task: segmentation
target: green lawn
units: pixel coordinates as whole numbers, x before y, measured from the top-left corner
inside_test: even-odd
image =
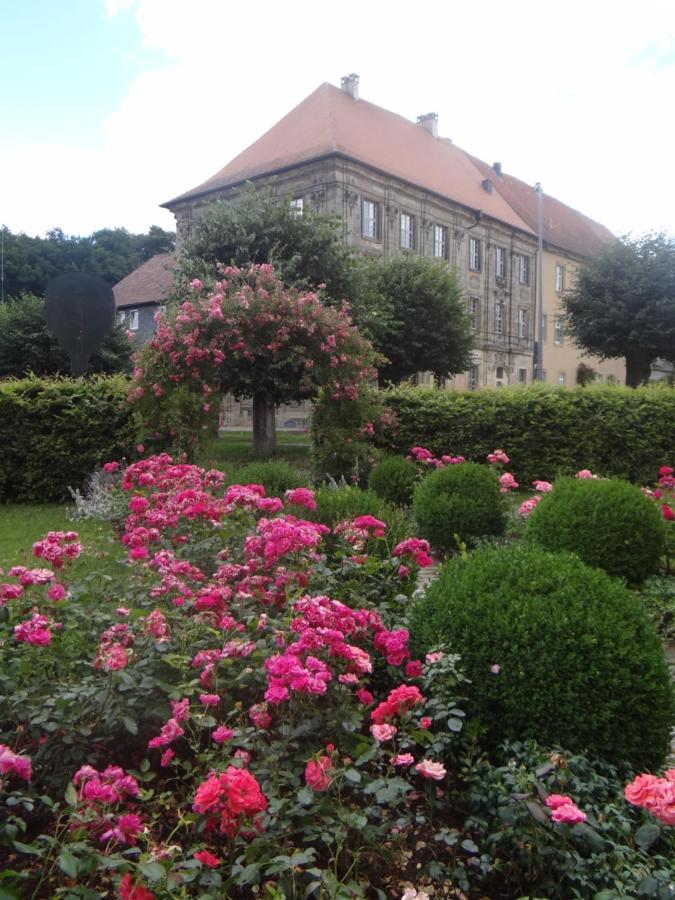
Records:
[[[254,462],[257,458],[253,450],[251,432],[223,432],[209,443],[201,453],[198,462],[208,468],[217,468],[227,470],[228,466]],[[311,441],[309,433],[277,432],[277,451],[273,459],[283,460],[298,468],[309,471],[311,464],[310,457]]]
[[[86,554],[70,569],[75,573],[79,567],[85,566],[84,556],[87,556],[86,568],[91,569],[90,561],[92,554],[99,559],[100,564],[97,568],[106,569],[124,555],[123,549],[113,534],[109,524],[93,520],[71,521],[67,518],[68,507],[55,504],[33,505],[9,505],[0,505],[0,568],[6,569],[12,565],[30,565],[37,564],[32,554],[32,544],[49,531],[74,530],[79,533]]]
[[[100,560],[97,568],[105,570],[125,555],[123,549],[113,534],[108,523],[93,520],[69,521],[68,516],[69,505],[47,504],[38,505],[0,504],[0,567],[6,571],[11,565],[32,565],[32,543],[51,530],[76,530],[79,534],[90,562],[93,553]],[[210,468],[229,469],[256,459],[252,446],[252,432],[226,432],[210,442],[200,456],[199,464]],[[308,434],[281,432],[277,435],[278,449],[274,458],[284,460],[295,467],[310,472],[310,438]],[[71,570],[75,575],[78,568],[86,564],[83,557]]]

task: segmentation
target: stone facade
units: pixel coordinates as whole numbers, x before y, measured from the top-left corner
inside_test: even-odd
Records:
[[[386,258],[398,253],[414,253],[431,258],[438,257],[457,270],[466,291],[469,312],[476,326],[475,366],[471,372],[457,376],[447,383],[460,389],[531,381],[533,366],[533,330],[535,302],[536,240],[525,232],[480,215],[457,204],[357,162],[337,155],[306,163],[255,181],[282,201],[302,201],[302,206],[339,218],[345,242],[364,254]],[[188,238],[201,209],[215,200],[235,201],[243,185],[235,185],[202,198],[171,204],[176,217],[178,243]],[[426,384],[428,376],[421,374],[419,381]]]

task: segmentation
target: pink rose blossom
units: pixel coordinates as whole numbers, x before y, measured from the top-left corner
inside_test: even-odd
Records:
[[[218,857],[206,850],[194,852],[194,858],[200,861],[201,863],[209,868],[217,868],[222,862]]]
[[[373,696],[371,692],[364,688],[360,688],[360,689],[356,691],[356,696],[359,701],[362,705],[366,706],[370,705],[373,701]]]
[[[332,780],[331,776],[333,769],[333,765],[329,756],[321,756],[317,759],[310,760],[305,767],[305,782],[310,789],[316,792],[327,790],[330,785]]]
[[[568,803],[557,807],[552,813],[551,819],[557,823],[573,825],[586,821],[587,817],[585,813],[578,808],[574,803]]]
[[[58,583],[53,585],[49,588],[47,592],[47,596],[50,600],[55,601],[61,601],[67,597],[67,593],[66,589],[62,584]]]
[[[408,766],[414,764],[414,756],[410,753],[404,753],[395,755],[392,759],[392,763],[397,766]]]
[[[235,733],[233,729],[221,725],[214,729],[211,734],[211,737],[213,741],[220,744],[232,738]]]
[[[496,663],[490,666],[490,672],[493,674],[499,674],[501,670],[501,666]]]
[[[0,774],[3,775],[13,774],[29,782],[32,775],[32,764],[30,758],[14,753],[8,745],[0,744]]]
[[[441,763],[435,762],[429,759],[424,759],[415,766],[416,771],[424,777],[430,779],[438,781],[442,780],[447,773],[445,768]]]
[[[171,762],[175,755],[174,749],[169,748],[161,755],[160,762],[160,767],[167,767]]]
[[[532,482],[532,483],[535,488],[535,490],[540,492],[545,493],[549,492],[553,490],[553,485],[546,481],[536,480]]]
[[[203,693],[199,695],[199,700],[202,705],[206,707],[216,706],[220,703],[221,699],[218,694]]]
[[[394,737],[398,730],[394,725],[386,724],[373,724],[370,729],[372,736],[379,742],[385,742]]]

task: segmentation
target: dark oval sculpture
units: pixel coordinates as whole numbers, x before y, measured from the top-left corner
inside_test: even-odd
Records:
[[[45,310],[48,329],[69,354],[72,376],[85,375],[91,357],[101,346],[105,338],[112,330],[114,322],[114,297],[112,287],[101,277],[95,274],[79,272],[66,272],[50,280],[46,288],[45,301]]]

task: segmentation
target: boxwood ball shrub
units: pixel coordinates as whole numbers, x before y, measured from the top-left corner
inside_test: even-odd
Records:
[[[675,709],[673,689],[660,640],[637,598],[621,582],[589,566],[571,554],[554,554],[534,545],[481,550],[466,558],[456,557],[449,561],[412,610],[412,640],[416,655],[446,641],[462,658],[462,666],[471,682],[469,703],[492,748],[504,740],[535,739],[543,745],[559,745],[573,752],[586,752],[641,771],[659,768],[668,753]]]
[[[486,466],[474,463],[464,463],[435,470],[416,487],[413,500],[413,511],[420,535],[428,540],[437,552],[447,553],[457,549],[457,539],[469,543],[475,538],[488,535],[499,536],[504,532],[506,521],[506,506],[495,472]]]
[[[250,484],[263,484],[268,496],[281,496],[287,490],[307,485],[308,476],[284,461],[256,461],[229,471],[227,479],[229,483]]]
[[[419,479],[417,467],[412,461],[400,456],[387,456],[370,471],[368,482],[369,489],[388,502],[400,506],[407,506],[411,505],[414,489]]]
[[[617,479],[606,480],[562,478],[555,482],[553,491],[545,495],[528,519],[525,539],[553,551],[563,550],[573,552],[589,565],[603,569],[612,575],[626,578],[629,583],[637,584],[656,571],[665,546],[666,525],[653,501],[644,496],[638,487]]]

